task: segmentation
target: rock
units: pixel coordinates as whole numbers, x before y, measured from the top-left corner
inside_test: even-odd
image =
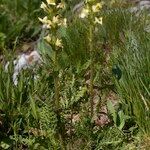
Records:
[[[24,53],[18,56],[16,60],[13,61],[14,67],[13,79],[14,85],[17,85],[18,81],[18,78],[17,77],[21,71],[21,70],[29,68],[36,65],[36,64],[40,64],[42,61],[40,54],[39,55],[38,51],[35,50],[33,51],[32,52],[28,54],[24,54]],[[10,63],[11,62],[7,62],[7,64],[5,66],[5,71],[8,71],[8,67]]]
[[[138,16],[140,12],[145,10],[150,11],[150,0],[132,0],[128,2],[132,2],[135,6],[133,8],[132,6],[130,10],[132,13],[136,13]]]

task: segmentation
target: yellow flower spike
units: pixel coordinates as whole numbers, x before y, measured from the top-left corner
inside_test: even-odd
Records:
[[[45,37],[44,38],[48,43],[50,43],[52,39],[51,39],[50,35],[48,35]]]
[[[103,18],[102,17],[98,18],[96,16],[95,19],[94,23],[97,24],[101,24],[102,26],[103,22]]]
[[[63,41],[57,38],[56,41],[55,45],[58,47],[62,48],[63,47],[62,42]]]
[[[79,16],[80,18],[84,18],[88,16],[89,14],[89,9],[86,9],[84,7],[80,15]]]
[[[97,4],[92,6],[92,11],[95,12],[99,12],[100,10],[101,8],[102,10],[102,3],[97,3]]]
[[[56,5],[55,0],[46,0],[48,5]]]
[[[44,10],[46,10],[47,6],[43,1],[40,7],[41,8]]]

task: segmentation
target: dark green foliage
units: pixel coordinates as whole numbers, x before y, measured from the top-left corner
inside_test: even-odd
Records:
[[[122,72],[120,68],[116,65],[115,65],[112,67],[112,71],[115,77],[119,80],[121,77],[122,76]]]
[[[125,139],[125,137],[122,132],[115,127],[108,127],[110,128],[106,128],[101,131],[98,135],[96,142],[97,146],[96,146],[95,150],[109,150],[107,149],[117,150],[115,149],[119,150],[123,143]]]
[[[39,0],[33,0],[35,1],[27,0],[28,1],[20,0],[22,1],[14,0],[15,1],[7,0],[2,0],[0,3],[0,23],[1,21],[0,28],[0,40],[5,40],[3,41],[7,43],[7,45],[13,47],[13,42],[19,39],[23,39],[23,40],[32,38],[36,39],[35,35],[36,36],[39,33],[40,29],[40,25],[37,19],[41,13],[40,6],[41,1]],[[5,46],[1,47],[4,48],[4,47]]]
[[[116,85],[118,85],[119,93],[121,94],[121,98],[123,102],[123,103],[128,104],[126,108],[126,112],[131,115],[136,116],[136,120],[142,131],[149,133],[149,121],[147,119],[149,118],[149,112],[148,114],[149,108],[149,76],[149,69],[148,69],[150,64],[148,59],[147,56],[149,56],[148,46],[149,41],[148,37],[150,36],[147,33],[143,36],[143,33],[136,34],[136,39],[134,33],[134,32],[130,33],[127,33],[127,38],[126,49],[122,57],[121,53],[118,58],[121,66],[122,66],[123,72],[122,80]],[[142,41],[140,39],[141,35],[143,37]],[[146,122],[143,120],[147,120],[147,121]]]

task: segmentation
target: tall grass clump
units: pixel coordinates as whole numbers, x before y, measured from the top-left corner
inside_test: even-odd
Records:
[[[150,86],[149,88],[150,82],[149,78],[150,76],[150,69],[149,71],[150,63],[149,57],[150,55],[150,43],[149,45],[150,40],[149,35],[150,37],[150,33],[145,30],[147,25],[145,21],[145,15],[142,15],[140,19],[133,19],[136,20],[136,24],[133,22],[130,23],[130,28],[124,32],[124,38],[123,42],[122,47],[116,47],[115,54],[115,56],[117,59],[118,64],[122,72],[122,78],[117,82],[117,89],[119,93],[122,104],[125,111],[128,115],[132,116],[138,125],[140,130],[146,134],[150,133],[149,127],[150,113],[149,114],[150,104],[149,100],[150,96]],[[130,19],[132,19],[132,15]]]

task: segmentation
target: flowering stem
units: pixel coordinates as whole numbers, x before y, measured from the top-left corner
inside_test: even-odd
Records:
[[[91,22],[89,32],[89,41],[90,55],[91,62],[90,67],[90,87],[89,92],[90,90],[90,96],[91,110],[91,119],[93,116],[93,104],[94,106],[93,97],[93,87],[94,73],[94,56],[93,45],[92,40],[93,42],[93,25]],[[90,19],[92,19],[92,14],[91,17]]]
[[[63,150],[65,149],[64,136],[64,127],[62,122],[61,121],[60,103],[60,83],[59,78],[58,63],[58,50],[56,50],[55,53],[55,58],[54,65],[56,69],[56,72],[58,73],[54,74],[54,81],[55,95],[54,94],[55,102],[56,112],[57,120],[57,124],[58,134],[61,145],[61,149]]]

